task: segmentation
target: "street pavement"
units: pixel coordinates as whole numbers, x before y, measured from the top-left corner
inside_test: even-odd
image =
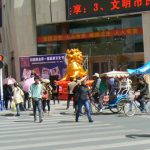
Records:
[[[150,150],[150,116],[145,114],[138,114],[132,117],[127,117],[122,114],[113,114],[106,110],[103,114],[94,114],[93,117],[94,123],[89,123],[87,119],[86,115],[81,116],[79,122],[76,124],[74,114],[72,107],[70,110],[66,110],[66,102],[62,102],[59,104],[51,105],[51,113],[49,117],[46,113],[44,116],[44,121],[41,123],[35,122],[34,124],[33,120],[32,111],[22,112],[20,117],[15,117],[13,112],[9,111],[0,112],[0,150],[103,150],[107,149],[114,150],[130,150],[134,149],[139,150]]]

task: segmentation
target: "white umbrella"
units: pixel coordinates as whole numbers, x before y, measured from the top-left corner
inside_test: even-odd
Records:
[[[103,73],[102,76],[110,77],[117,78],[129,77],[129,73],[126,71],[109,71],[111,72]]]
[[[3,79],[3,84],[5,84],[10,85],[15,83],[16,81],[14,78],[10,77]]]
[[[46,83],[50,83],[50,80],[48,79],[42,79],[42,82]]]

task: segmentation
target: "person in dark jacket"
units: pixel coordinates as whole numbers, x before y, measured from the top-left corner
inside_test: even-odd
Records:
[[[78,101],[78,110],[76,114],[76,122],[80,121],[79,120],[79,116],[81,112],[82,106],[84,105],[86,109],[87,114],[89,122],[93,122],[92,117],[91,119],[91,114],[89,101],[90,97],[90,92],[87,85],[86,84],[86,80],[85,80],[81,82],[81,84],[78,89],[79,96]]]
[[[59,105],[59,86],[55,80],[53,84],[52,82],[52,90],[53,88],[52,93],[52,98],[55,106],[55,102],[57,99]]]
[[[13,94],[13,90],[11,85],[4,84],[3,89],[4,97],[5,107],[6,111],[8,108],[8,106],[9,100],[11,104]],[[10,106],[11,108],[11,105]]]
[[[139,79],[139,80],[136,91],[139,91],[140,93],[140,94],[137,99],[138,100],[140,104],[141,112],[145,112],[145,95],[149,94],[148,93],[148,85],[145,81],[144,78],[143,78]]]

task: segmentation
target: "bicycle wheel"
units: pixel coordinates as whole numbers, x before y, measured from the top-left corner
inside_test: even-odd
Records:
[[[150,114],[150,101],[148,101],[145,106],[146,113]]]
[[[118,109],[118,113],[124,113],[124,107],[126,103],[128,103],[127,99],[122,99],[117,105]]]
[[[116,106],[112,107],[109,107],[110,111],[115,114],[120,112],[121,110]]]
[[[136,107],[134,103],[130,102],[129,102],[125,104],[124,107],[124,111],[125,115],[130,116],[128,117],[134,116],[136,111]]]

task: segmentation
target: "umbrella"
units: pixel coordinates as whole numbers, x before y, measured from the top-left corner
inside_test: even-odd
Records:
[[[4,84],[10,85],[15,83],[17,81],[13,78],[9,77],[7,79],[6,77],[3,81],[3,85]]]
[[[25,92],[29,92],[30,87],[34,82],[34,77],[30,78],[29,78],[24,81],[23,85],[23,89]]]
[[[111,77],[116,78],[129,77],[129,73],[125,71],[109,71],[111,72],[103,73],[101,76]]]
[[[50,83],[50,80],[48,79],[42,79],[42,82],[46,83]]]

